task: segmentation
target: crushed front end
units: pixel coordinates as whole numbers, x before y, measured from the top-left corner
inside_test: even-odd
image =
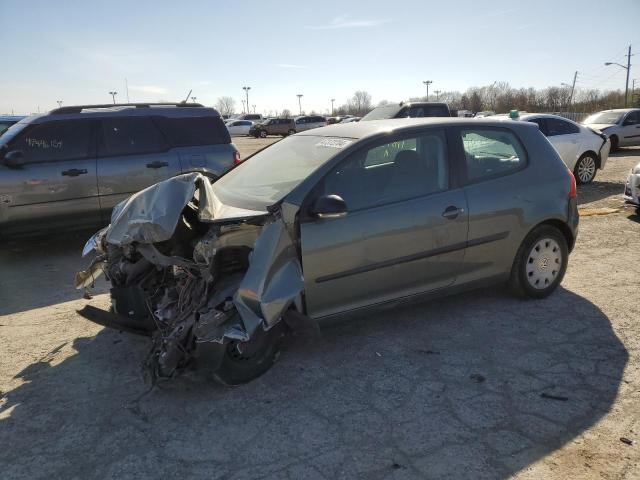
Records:
[[[94,250],[98,253],[88,269],[76,275],[76,287],[85,289],[102,271],[111,285],[112,312],[104,312],[88,306],[80,313],[87,318],[118,329],[151,335],[152,347],[145,362],[146,371],[152,381],[172,377],[192,361],[202,362],[215,378],[227,384],[244,383],[266,371],[277,356],[279,342],[286,328],[282,320],[287,312],[302,313],[303,278],[299,257],[290,233],[276,208],[268,212],[247,211],[221,204],[216,197],[210,181],[202,175],[194,173],[171,178],[137,193],[114,209],[110,225],[90,239],[84,253]]]

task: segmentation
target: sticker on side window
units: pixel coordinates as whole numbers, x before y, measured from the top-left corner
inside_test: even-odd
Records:
[[[349,139],[339,138],[325,138],[317,143],[314,147],[325,147],[341,149],[353,142]]]

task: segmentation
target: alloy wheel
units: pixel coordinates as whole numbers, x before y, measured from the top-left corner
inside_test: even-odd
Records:
[[[580,161],[578,165],[577,173],[579,178],[582,183],[587,183],[591,181],[595,175],[596,167],[596,163],[594,159],[590,156],[584,156]]]

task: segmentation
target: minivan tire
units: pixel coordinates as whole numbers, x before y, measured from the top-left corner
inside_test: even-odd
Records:
[[[532,230],[525,238],[517,251],[512,268],[509,285],[514,294],[523,298],[541,299],[550,295],[562,281],[566,271],[569,253],[566,238],[557,228],[551,225],[541,225]]]
[[[250,340],[244,343],[235,341],[228,342],[225,346],[223,357],[219,366],[212,374],[214,380],[226,386],[237,386],[251,381],[265,373],[276,361],[279,356],[282,342],[287,332],[287,326],[284,321],[280,321],[266,332],[259,325]],[[244,351],[240,348],[244,345],[248,350]]]
[[[268,134],[267,131],[263,130],[261,130],[259,136],[262,138],[266,138]]]
[[[288,135],[293,135],[297,132],[293,129],[291,129],[288,131]]]

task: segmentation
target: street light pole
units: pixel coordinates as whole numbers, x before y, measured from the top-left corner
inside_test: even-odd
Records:
[[[243,114],[246,113],[245,108],[245,100],[243,100],[245,99],[241,100],[243,106],[242,108],[242,112]]]
[[[301,99],[303,95],[304,94],[297,94],[297,95],[299,102],[299,110],[301,116],[302,114],[301,103]]]
[[[330,101],[331,101],[331,114],[333,117],[334,113],[334,103],[335,99],[332,98]]]
[[[62,102],[63,104],[62,100],[57,100],[58,107],[61,108],[62,106]]]
[[[256,112],[256,105],[252,105],[254,115]]]
[[[628,103],[629,78],[631,63],[630,64],[631,52],[631,44],[628,48],[627,61],[627,65],[625,66],[620,64],[616,62],[605,62],[604,66],[615,65],[622,67],[620,68],[626,69],[626,76],[625,93],[624,106],[627,107]]]
[[[436,100],[437,102],[439,99],[439,95],[441,92],[441,90],[434,90],[434,93],[435,91],[437,97]]]
[[[111,91],[108,93],[112,96],[113,104],[117,103],[115,101],[115,95],[117,95],[117,92],[115,91]]]
[[[248,86],[244,86],[242,87],[245,92],[246,96],[246,99],[247,113],[249,113],[249,105],[250,107],[249,100],[249,96],[248,98],[249,90],[252,88]]]
[[[197,97],[193,96],[191,97],[190,97],[193,102],[195,103],[196,102],[196,98]]]
[[[422,84],[426,85],[426,100],[428,103],[429,99],[429,85],[433,83],[433,81],[429,80],[427,80],[422,82],[424,83]]]

